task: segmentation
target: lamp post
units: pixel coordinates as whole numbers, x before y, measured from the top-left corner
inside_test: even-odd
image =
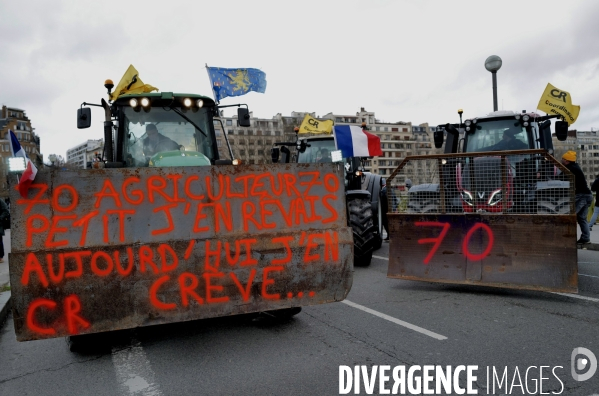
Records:
[[[485,61],[485,67],[488,71],[492,73],[493,97],[493,101],[494,111],[498,111],[497,96],[497,83],[496,72],[500,69],[502,65],[502,61],[500,57],[496,55],[493,55],[488,57]]]

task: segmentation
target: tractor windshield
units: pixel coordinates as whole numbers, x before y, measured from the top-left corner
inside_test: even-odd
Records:
[[[530,147],[526,129],[519,120],[511,119],[502,119],[504,120],[480,121],[474,125],[473,132],[467,134],[464,152],[472,152],[495,151],[528,149]]]
[[[314,140],[309,140],[305,151],[298,154],[298,163],[313,163],[332,162],[331,156],[331,152],[336,150],[334,139],[330,139]]]
[[[202,108],[195,112],[191,111],[184,112],[184,117],[168,107],[153,107],[149,112],[141,111],[135,112],[131,107],[124,107],[123,130],[125,138],[125,157],[130,166],[147,166],[151,158],[157,154],[172,151],[190,152],[189,154],[200,153],[201,157],[213,163],[217,156],[214,147],[213,128],[208,109]]]

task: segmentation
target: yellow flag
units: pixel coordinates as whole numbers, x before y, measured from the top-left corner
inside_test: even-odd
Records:
[[[148,84],[144,84],[140,78],[138,71],[131,64],[110,96],[110,100],[116,100],[120,96],[125,94],[148,93],[152,91],[158,91],[158,89]]]
[[[307,133],[320,134],[332,134],[333,122],[332,120],[321,121],[314,118],[307,114],[302,122],[298,133],[303,134]]]
[[[571,125],[576,121],[580,111],[580,106],[572,104],[571,95],[567,92],[559,89],[548,83],[546,88],[540,100],[537,108],[549,114],[557,114],[563,117],[563,119]]]

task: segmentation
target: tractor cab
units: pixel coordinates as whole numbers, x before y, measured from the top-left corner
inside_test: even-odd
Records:
[[[128,94],[119,97],[111,105],[103,100],[101,106],[84,103],[78,112],[78,128],[88,128],[91,124],[91,110],[83,105],[89,105],[103,107],[105,111],[104,136],[106,144],[104,156],[106,167],[156,167],[220,165],[233,162],[232,150],[228,147],[232,159],[228,160],[220,159],[214,124],[218,108],[223,107],[238,106],[239,125],[243,127],[249,126],[249,113],[247,108],[243,108],[239,105],[219,106],[209,97],[195,94],[183,94],[168,92]]]
[[[213,116],[214,102],[209,98],[197,95],[173,96],[167,99],[162,98],[162,94],[147,94],[140,98],[139,95],[125,95],[117,100],[113,105],[118,113],[119,125],[119,137],[122,133],[123,157],[128,166],[138,167],[149,166],[208,166],[214,163],[218,158],[218,153],[213,124]]]

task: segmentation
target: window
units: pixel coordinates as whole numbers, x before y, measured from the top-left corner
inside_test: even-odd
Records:
[[[226,126],[232,126],[233,124],[231,119],[227,119],[226,122]]]
[[[279,131],[275,131],[275,136],[281,136],[281,132]]]
[[[242,130],[239,130],[238,133],[238,135],[243,135],[246,133]]]
[[[397,128],[392,128],[391,131],[393,132],[397,132],[400,130]]]
[[[256,142],[257,145],[262,145],[263,143],[264,142],[260,139],[259,138]]]
[[[390,135],[385,135],[385,140],[390,140]]]
[[[251,149],[252,150],[248,150],[249,155],[255,155],[255,150]]]
[[[239,150],[239,154],[244,156],[245,154],[245,150]]]
[[[253,131],[252,130],[248,130],[247,133],[249,135],[254,135]]]
[[[255,160],[251,159],[249,160],[249,164],[255,164]]]
[[[384,131],[387,132],[388,132],[388,127],[384,127]]]
[[[236,142],[232,139],[230,139],[229,142],[232,147],[235,143]]]
[[[408,132],[408,128],[402,128],[402,132]]]
[[[380,131],[380,127],[376,126],[378,127],[375,127],[376,132],[377,131]]]
[[[262,150],[258,150],[258,155],[264,155],[264,150],[260,149]]]
[[[227,133],[231,135],[234,134],[234,130],[232,129],[230,129],[226,132],[229,132]]]

